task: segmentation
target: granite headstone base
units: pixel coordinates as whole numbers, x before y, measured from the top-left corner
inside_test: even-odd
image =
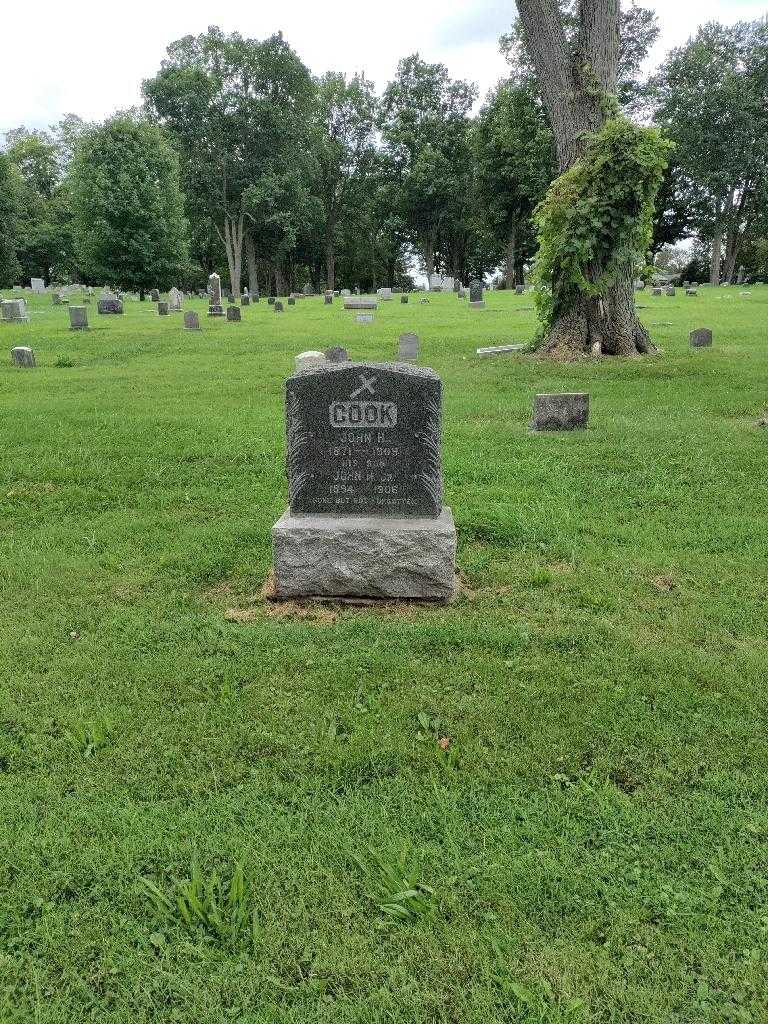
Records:
[[[293,513],[288,508],[272,529],[276,598],[311,597],[351,597],[447,601],[453,598],[455,591],[456,530],[450,507],[444,506],[439,517],[394,518],[346,515]]]

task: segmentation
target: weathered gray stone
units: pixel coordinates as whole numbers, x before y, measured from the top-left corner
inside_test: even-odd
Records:
[[[477,279],[473,279],[470,283],[469,288],[470,304],[479,303],[483,301],[483,284],[481,280]]]
[[[85,306],[69,306],[70,330],[86,330],[88,326],[87,310]]]
[[[690,333],[689,338],[691,347],[708,347],[712,346],[713,340],[713,333],[710,329],[704,328],[699,328]]]
[[[333,299],[334,297],[332,293],[326,293],[324,296],[324,304],[329,305],[333,305]]]
[[[168,304],[171,312],[179,312],[182,310],[183,296],[183,292],[175,287],[172,287],[169,292],[169,297]]]
[[[187,311],[184,315],[184,328],[187,330],[200,330],[200,326],[198,313],[194,311]]]
[[[686,296],[693,297],[697,296],[698,292],[696,288],[688,287],[685,292]]]
[[[251,302],[251,298],[249,294],[244,294],[241,298],[241,306],[246,307],[250,306]]]
[[[294,306],[296,303],[296,298],[293,296],[289,296],[287,300],[287,304],[290,306]]]
[[[388,287],[378,289],[377,293],[379,297],[382,301],[391,301],[392,297],[392,289]]]
[[[156,302],[160,301],[160,293],[157,288],[153,288],[150,293],[150,297],[152,302]]]
[[[226,313],[227,322],[241,322],[241,310],[239,306],[232,305],[228,305]]]
[[[13,364],[20,367],[29,368],[34,368],[36,365],[33,349],[25,346],[11,348],[11,356]]]
[[[346,348],[339,346],[334,346],[327,349],[325,353],[325,357],[329,362],[336,363],[346,362],[350,360]]]
[[[208,283],[209,307],[208,316],[225,316],[222,304],[221,280],[218,274],[214,272],[209,276]]]
[[[340,295],[345,298],[351,296],[351,290],[347,288],[344,288],[340,290]]]
[[[676,290],[674,286],[669,286],[665,288],[665,295],[668,297],[675,297],[676,293]]]
[[[652,290],[652,295],[657,297],[662,296],[663,292],[662,288],[660,287],[654,287]]]
[[[295,367],[296,371],[304,370],[310,367],[315,367],[319,365],[324,365],[327,361],[326,355],[322,352],[314,350],[310,350],[298,354],[295,358]]]
[[[523,351],[526,347],[524,343],[516,344],[478,348],[475,353],[480,357],[486,357],[498,355],[512,354],[518,352]]]
[[[357,314],[355,319],[357,323],[370,323],[374,321],[374,314],[362,313]]]
[[[515,292],[517,295],[521,295],[525,293],[525,286],[520,284],[518,284],[515,288]]]
[[[57,291],[52,293],[52,305],[62,305],[62,298],[61,294]]]
[[[377,302],[372,299],[350,298],[346,298],[344,302],[344,310],[376,310],[378,306]]]
[[[0,304],[0,314],[4,322],[26,322],[28,319],[25,300],[21,297],[16,299],[4,300]]]
[[[283,303],[277,299],[274,303],[274,313],[282,313],[284,310]]]
[[[456,584],[455,568],[456,532],[451,509],[443,507],[438,517],[396,518],[377,516],[297,514],[288,509],[272,529],[276,595],[287,598],[302,596],[402,598],[448,601],[454,596]]]
[[[157,307],[158,315],[163,316],[169,316],[169,302],[161,300],[157,303]]]
[[[97,307],[97,311],[99,315],[116,314],[123,314],[123,301],[117,298],[103,298],[98,300]]]
[[[530,426],[534,430],[570,430],[586,428],[589,414],[589,395],[585,393],[564,393],[560,394],[540,394],[535,396],[533,415],[533,419]]]
[[[36,294],[41,294],[45,292],[46,288],[44,280],[40,278],[36,278],[32,277],[30,284],[32,292]]]
[[[419,352],[419,337],[414,333],[404,333],[399,336],[398,353],[398,360],[406,362],[418,360]]]

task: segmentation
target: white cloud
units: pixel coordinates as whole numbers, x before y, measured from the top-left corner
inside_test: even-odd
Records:
[[[339,0],[323,5],[314,0],[284,0],[280,3],[254,4],[252,0],[232,0],[217,7],[201,0],[135,0],[127,5],[107,5],[101,0],[78,0],[73,4],[62,4],[57,0],[39,0],[30,10],[14,2],[6,14],[0,77],[0,133],[20,124],[42,128],[70,111],[88,120],[101,120],[116,110],[139,103],[141,80],[156,73],[168,42],[187,34],[203,32],[211,24],[260,39],[279,29],[315,74],[326,70],[363,71],[382,88],[393,74],[398,60],[417,49],[425,59],[444,61],[454,76],[477,82],[482,96],[503,74],[505,66],[497,47],[497,37],[511,22],[515,11],[511,0],[477,0],[469,5],[449,0],[390,0],[386,4],[366,8],[357,0]],[[682,44],[700,23],[713,19],[729,21],[761,15],[766,6],[757,0],[644,0],[658,10],[664,36],[654,56],[657,61],[670,46]]]

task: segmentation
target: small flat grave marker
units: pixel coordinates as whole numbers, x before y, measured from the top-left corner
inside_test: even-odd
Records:
[[[564,393],[560,394],[540,394],[535,396],[531,430],[538,431],[571,430],[586,428],[589,414],[589,395],[585,393]]]

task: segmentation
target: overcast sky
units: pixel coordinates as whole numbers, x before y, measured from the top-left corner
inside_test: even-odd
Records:
[[[10,0],[3,19],[3,42],[0,60],[0,134],[15,126],[44,127],[70,112],[95,121],[139,102],[141,80],[156,73],[169,42],[187,34],[203,32],[211,24],[258,39],[280,30],[314,74],[328,70],[363,71],[381,89],[392,76],[399,58],[418,50],[425,59],[446,63],[452,75],[476,82],[482,95],[504,74],[504,63],[498,52],[497,37],[508,28],[514,15],[513,0],[394,0],[372,5],[356,0],[271,0],[227,0],[219,5],[199,0],[133,0],[129,3],[109,5],[102,0],[38,0],[31,9]],[[768,0],[642,0],[658,12],[663,34],[653,59],[659,60],[666,50],[684,42],[700,23],[715,19],[727,22],[761,16],[768,10]]]

